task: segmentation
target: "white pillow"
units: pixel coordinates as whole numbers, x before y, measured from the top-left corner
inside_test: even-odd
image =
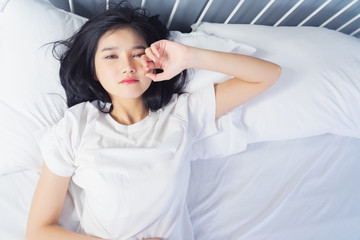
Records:
[[[323,28],[309,27],[275,27],[255,25],[229,24],[220,24],[202,23],[195,32],[201,32],[246,43],[256,47],[257,51],[254,56],[274,62],[282,66],[283,71],[278,83],[266,92],[243,105],[242,119],[247,129],[249,143],[274,140],[281,140],[312,136],[327,133],[349,136],[360,138],[360,41],[354,37]]]
[[[0,166],[0,173],[7,173],[25,169],[40,169],[41,161],[37,145],[34,139],[34,135],[37,130],[53,123],[61,117],[66,107],[64,92],[60,85],[58,76],[59,62],[53,58],[51,51],[51,45],[42,46],[53,41],[67,38],[75,32],[86,20],[85,18],[66,12],[55,7],[47,0],[9,0],[1,16],[0,29],[1,33],[0,48],[0,81],[1,85],[0,92],[0,111],[5,116],[0,118],[0,143],[2,156]]]

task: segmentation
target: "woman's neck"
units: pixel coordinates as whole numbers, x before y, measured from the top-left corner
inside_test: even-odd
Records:
[[[113,109],[110,113],[110,114],[114,120],[121,124],[126,125],[131,125],[141,121],[142,120],[149,115],[149,109],[145,108],[142,101],[138,102],[140,101],[134,99],[130,99],[128,100],[121,100],[121,102],[119,102],[113,101]]]

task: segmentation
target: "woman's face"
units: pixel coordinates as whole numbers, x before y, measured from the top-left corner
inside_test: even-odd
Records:
[[[147,90],[150,85],[152,80],[145,76],[146,71],[144,71],[141,62],[141,57],[145,52],[145,48],[148,47],[144,39],[137,34],[133,29],[125,28],[105,33],[99,40],[97,50],[95,54],[95,69],[97,79],[108,93],[112,100],[112,102],[123,99],[141,99],[142,94]]]

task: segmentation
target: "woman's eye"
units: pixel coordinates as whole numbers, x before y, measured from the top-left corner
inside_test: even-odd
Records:
[[[118,57],[115,55],[110,55],[105,57],[107,58],[105,59],[114,59]]]
[[[134,54],[133,57],[140,57],[146,53],[137,53],[139,54]]]

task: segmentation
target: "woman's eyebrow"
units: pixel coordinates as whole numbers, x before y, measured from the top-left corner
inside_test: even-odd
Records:
[[[120,49],[117,47],[106,47],[102,49],[101,52],[108,51],[112,51]],[[140,49],[144,49],[145,51],[146,47],[141,45],[138,45],[131,48],[134,50]]]
[[[102,49],[101,52],[107,51],[111,51],[116,50],[119,48],[117,47],[106,47]]]
[[[139,45],[138,46],[134,46],[132,49],[136,50],[139,49],[144,49],[145,51],[146,47],[145,46]]]

